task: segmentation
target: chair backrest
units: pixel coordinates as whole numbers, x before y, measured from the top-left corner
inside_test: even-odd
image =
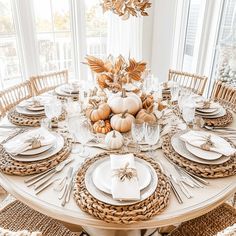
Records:
[[[63,71],[52,73],[41,75],[36,76],[32,76],[30,79],[32,86],[34,90],[35,95],[38,95],[49,91],[54,89],[58,86],[62,84],[64,84],[68,82],[68,72],[69,71],[65,70]]]
[[[27,82],[24,82],[9,88],[4,90],[0,92],[0,109],[2,114],[4,114],[14,107],[22,101],[29,98],[33,96],[33,93],[30,81],[25,81]]]
[[[233,110],[234,111],[236,111],[236,88],[229,84],[227,84],[221,81],[215,81],[214,84],[211,96],[212,99],[219,102],[220,103],[224,106]]]
[[[173,70],[169,70],[169,73],[168,80],[172,80],[178,82],[179,82],[180,86],[192,89],[192,91],[200,95],[202,95],[204,91],[207,80],[207,77],[194,74],[189,74],[191,73],[177,71]]]

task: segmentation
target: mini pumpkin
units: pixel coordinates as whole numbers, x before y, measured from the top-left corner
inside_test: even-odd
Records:
[[[124,143],[124,139],[121,133],[115,130],[112,131],[108,133],[107,134],[105,138],[105,142],[108,148],[112,149],[113,150],[118,149],[122,147]]]
[[[144,122],[156,122],[157,120],[156,116],[155,115],[154,113],[153,115],[153,105],[151,106],[146,110],[144,109],[140,110],[136,117],[136,119],[141,120]]]
[[[135,120],[134,116],[128,113],[128,110],[127,110],[121,114],[114,115],[111,119],[111,126],[113,129],[122,133],[130,131],[131,129],[132,122]]]
[[[122,92],[117,94],[113,96],[108,99],[108,103],[111,108],[112,112],[116,114],[124,113],[127,109],[128,111],[128,113],[134,115],[142,108],[142,102],[140,98],[134,93],[126,93],[125,89],[122,89]]]
[[[111,131],[111,125],[109,120],[100,120],[96,122],[95,122],[93,126],[94,131],[97,133],[101,133],[106,134]]]
[[[111,110],[108,104],[107,103],[97,104],[95,101],[91,100],[90,101],[90,105],[86,110],[86,115],[91,121],[95,122],[99,120],[105,120],[109,118],[111,111]]]

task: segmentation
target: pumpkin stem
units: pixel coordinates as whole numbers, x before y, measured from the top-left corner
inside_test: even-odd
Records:
[[[127,110],[123,112],[121,118],[124,119],[126,118],[126,114],[128,113],[128,110]]]
[[[112,137],[115,138],[116,138],[115,130],[113,130],[113,134]]]
[[[105,121],[103,120],[99,120],[98,123],[99,127],[103,128],[104,126],[105,128]]]
[[[95,100],[91,99],[89,100],[91,101],[89,101],[91,105],[92,105],[94,109],[98,109],[98,106]]]
[[[122,90],[122,96],[120,97],[125,98],[127,97],[126,92],[126,91],[123,87]]]

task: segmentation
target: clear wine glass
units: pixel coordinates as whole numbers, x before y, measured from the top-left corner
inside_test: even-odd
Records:
[[[150,150],[149,152],[151,157],[153,157],[153,145],[157,144],[158,140],[159,142],[160,134],[160,127],[158,123],[156,122],[154,123],[146,123],[145,130],[145,142],[149,144]]]
[[[171,100],[172,102],[176,102],[178,100],[180,88],[179,83],[175,81],[170,81],[171,87],[170,86],[171,96]]]
[[[185,102],[182,107],[182,115],[184,120],[188,126],[189,127],[193,126],[195,118],[195,109],[196,105],[194,100],[190,95],[185,101]]]
[[[56,99],[53,99],[51,100],[45,104],[44,109],[45,107],[45,113],[46,117],[50,120],[50,128],[51,126],[51,120],[54,118],[59,119],[57,118],[61,115],[62,111],[62,105],[61,101],[60,101]]]
[[[136,151],[138,154],[141,150],[139,143],[143,140],[144,136],[144,123],[140,120],[135,120],[132,124],[131,129],[131,133],[132,137],[136,144]]]
[[[74,142],[78,141],[78,142],[82,144],[82,151],[78,151],[78,149],[73,149],[73,153],[80,153],[78,154],[82,157],[86,157],[90,154],[89,153],[85,148],[86,143],[93,139],[93,136],[91,130],[91,125],[87,119],[84,119],[78,116],[70,116],[72,117],[68,117],[68,129],[71,134],[72,134],[74,138]]]

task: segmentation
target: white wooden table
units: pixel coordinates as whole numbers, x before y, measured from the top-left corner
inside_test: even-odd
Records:
[[[93,217],[88,214],[81,211],[74,201],[73,197],[71,197],[70,202],[65,207],[61,207],[61,202],[57,199],[58,193],[51,188],[49,188],[36,196],[32,188],[27,188],[23,181],[28,177],[9,176],[0,172],[0,184],[11,194],[16,198],[34,209],[44,214],[67,223],[91,227],[106,229],[127,230],[134,229],[153,228],[171,225],[178,223],[197,217],[206,213],[218,206],[230,197],[236,190],[236,176],[211,180],[209,180],[210,185],[203,188],[195,189],[191,189],[194,197],[188,200],[183,194],[184,204],[179,204],[172,193],[171,194],[170,203],[164,212],[148,221],[144,221],[129,225],[118,225],[104,222]],[[175,170],[171,164],[165,159],[161,150],[157,150],[156,153],[156,160],[162,164],[166,170],[174,175],[176,174]],[[66,167],[58,176],[64,176],[71,165],[76,166],[84,160],[74,154],[70,154],[75,160]],[[102,151],[101,150],[95,149],[90,149],[92,155]],[[234,116],[234,122],[231,126],[236,128],[236,116]]]

